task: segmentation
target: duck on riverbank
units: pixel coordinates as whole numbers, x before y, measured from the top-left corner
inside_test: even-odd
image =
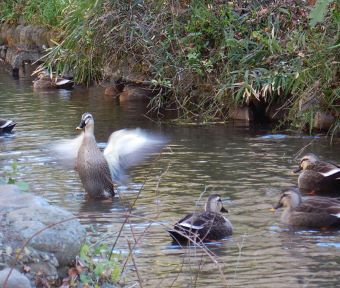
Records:
[[[39,73],[37,79],[33,81],[33,88],[36,89],[69,89],[73,88],[74,84],[72,77],[68,77],[64,76],[63,77],[51,74],[47,72],[44,71]]]

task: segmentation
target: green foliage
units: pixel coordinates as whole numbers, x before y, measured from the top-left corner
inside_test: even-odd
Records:
[[[21,190],[27,190],[29,187],[28,183],[24,181],[19,181],[16,179],[18,176],[18,166],[17,162],[14,161],[11,166],[11,170],[10,171],[6,171],[6,169],[3,173],[4,177],[0,178],[0,185],[3,184],[14,184],[18,186]]]
[[[17,23],[22,16],[26,23],[48,26],[49,27],[54,27],[58,25],[62,16],[64,8],[68,5],[71,0],[3,0],[0,4],[0,20],[12,23]]]
[[[93,247],[85,243],[81,248],[80,253],[80,260],[84,266],[79,276],[80,278],[80,282],[84,285],[86,284],[92,287],[100,287],[101,284],[115,283],[119,280],[120,276],[120,267],[119,262],[120,258],[119,255],[113,255],[109,261],[110,250],[105,244],[101,244]]]
[[[333,2],[335,1],[333,0],[318,0],[310,13],[309,17],[310,19],[310,23],[311,27],[315,27],[317,23],[323,22],[323,21],[328,10],[328,5]]]
[[[85,83],[89,84],[92,80],[98,80],[101,75],[102,56],[98,52],[95,39],[96,33],[94,27],[97,21],[94,16],[102,14],[101,5],[101,1],[97,0],[79,0],[71,2],[64,10],[64,18],[59,24],[62,31],[59,38],[63,40],[59,43],[56,42],[56,46],[49,49],[45,57],[46,61],[45,65],[49,70],[53,70],[60,74],[71,72],[73,73],[75,81],[79,83]]]

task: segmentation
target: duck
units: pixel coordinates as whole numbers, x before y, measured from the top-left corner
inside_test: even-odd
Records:
[[[87,112],[82,115],[80,123],[75,130],[80,130],[81,134],[74,139],[68,140],[61,140],[51,147],[56,159],[60,163],[65,167],[70,168],[74,168],[78,173],[82,184],[88,197],[94,199],[106,199],[115,197],[114,183],[127,184],[129,179],[126,173],[127,169],[140,163],[151,153],[159,152],[165,145],[166,141],[165,137],[149,133],[139,128],[133,129],[122,129],[115,132],[110,135],[107,145],[103,152],[100,149],[97,144],[94,133],[94,120],[93,115]]]
[[[306,194],[315,195],[336,196],[340,196],[340,166],[332,163],[320,160],[316,155],[312,153],[308,153],[301,158],[300,163],[298,168],[293,171],[295,173],[302,171],[298,178],[298,186],[302,193]]]
[[[69,77],[63,76],[63,77],[51,74],[46,71],[42,71],[38,74],[38,78],[33,81],[33,88],[36,89],[70,89],[74,86],[74,82],[72,78],[73,77]]]
[[[203,242],[220,240],[228,236],[231,236],[233,232],[233,226],[229,220],[220,213],[224,212],[228,214],[228,210],[224,208],[220,195],[216,194],[211,194],[208,198],[205,205],[205,210],[198,213],[194,212],[187,215],[177,222],[174,226],[174,228],[168,231],[174,243]]]
[[[332,197],[316,196],[302,197],[298,188],[287,188],[281,193],[279,201],[273,208],[276,210],[283,207],[283,212],[281,216],[281,222],[288,225],[312,228],[323,228],[340,227],[340,200]]]
[[[7,120],[7,119],[0,118],[0,134],[7,133],[11,133],[13,128],[15,127],[17,123],[11,120]]]

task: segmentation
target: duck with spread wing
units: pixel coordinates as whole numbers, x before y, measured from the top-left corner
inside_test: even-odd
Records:
[[[142,161],[150,154],[160,151],[164,146],[166,141],[163,137],[154,135],[146,132],[140,129],[122,129],[111,134],[106,147],[102,153],[98,146],[94,134],[94,117],[89,113],[84,113],[81,118],[81,122],[76,129],[83,131],[78,137],[72,140],[65,140],[54,145],[53,149],[56,153],[56,157],[68,166],[73,166],[78,172],[82,183],[87,194],[91,198],[102,199],[111,198],[115,195],[113,183],[127,183],[126,169],[136,165]]]

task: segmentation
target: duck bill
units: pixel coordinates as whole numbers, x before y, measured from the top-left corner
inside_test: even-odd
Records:
[[[223,207],[222,207],[220,211],[226,213],[228,213],[228,210]]]
[[[278,204],[277,202],[277,204],[273,206],[273,209],[277,210],[278,209],[284,206],[283,205],[283,204],[279,202]]]
[[[82,120],[79,125],[80,126],[76,127],[76,130],[82,130],[86,125],[85,121]]]
[[[294,172],[292,173],[297,173],[301,171],[302,169],[302,167],[300,166],[292,171]]]

